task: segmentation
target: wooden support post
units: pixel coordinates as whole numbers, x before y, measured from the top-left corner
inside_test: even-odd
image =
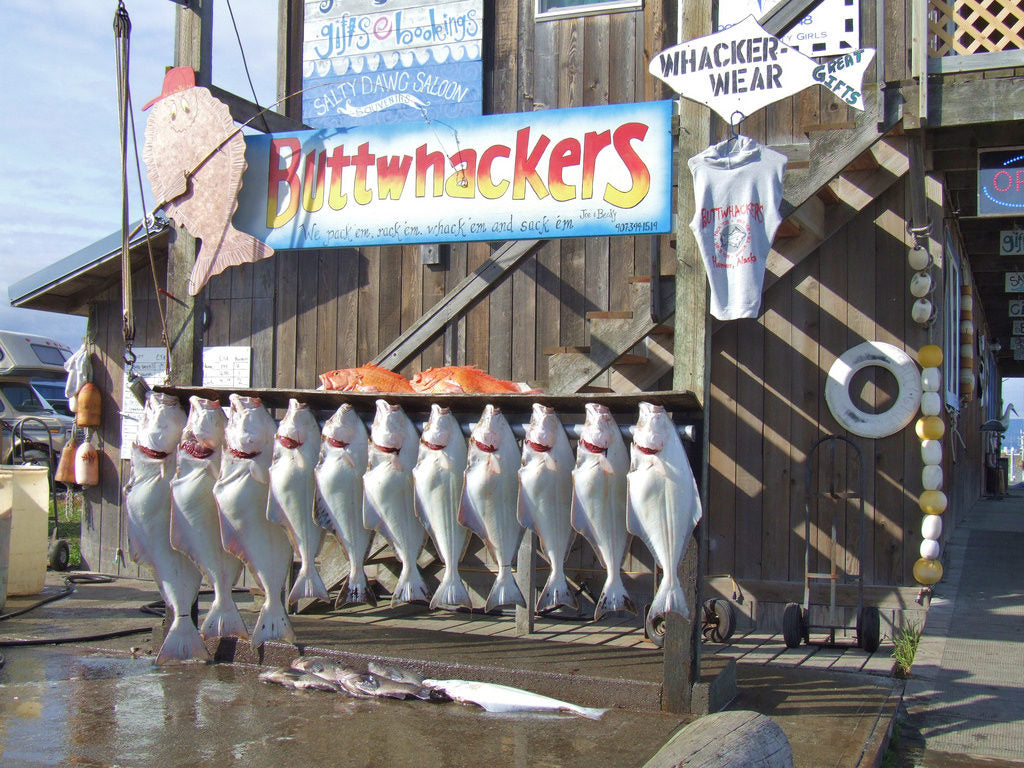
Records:
[[[517,572],[516,577],[517,583],[526,601],[526,607],[517,606],[515,611],[516,623],[515,632],[516,636],[524,636],[533,633],[534,629],[536,602],[535,598],[536,586],[536,559],[537,539],[536,534],[528,530],[524,535],[517,556]]]
[[[707,510],[707,405],[709,386],[711,327],[707,315],[708,291],[706,273],[689,224],[694,214],[694,193],[692,176],[686,164],[688,159],[706,148],[710,142],[710,120],[708,108],[690,100],[680,100],[680,127],[678,140],[676,253],[677,257],[673,389],[693,391],[703,411],[702,447],[700,480],[703,509]],[[701,539],[705,525],[701,522],[679,568],[683,585],[695,584],[696,592],[686,595],[692,611],[692,621],[688,622],[672,613],[666,615],[665,657],[662,709],[673,712],[687,712],[691,710],[692,688],[700,673],[700,626],[699,617],[701,590]],[[711,3],[687,3],[684,8],[680,33],[680,40],[690,40],[712,32]]]
[[[188,280],[197,254],[196,241],[182,226],[176,226],[168,252],[167,275],[167,290],[171,297],[167,302],[167,324],[170,353],[170,370],[169,383],[177,385],[198,384],[201,367],[200,361],[202,344],[201,305],[188,291]],[[177,7],[174,65],[192,67],[196,73],[196,85],[210,86],[212,78],[212,14],[213,0],[192,0],[188,7]]]

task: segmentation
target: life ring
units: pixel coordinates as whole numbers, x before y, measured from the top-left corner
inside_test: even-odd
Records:
[[[833,416],[840,425],[853,434],[867,438],[881,438],[894,434],[907,426],[917,413],[922,393],[921,374],[912,358],[902,350],[890,344],[876,341],[869,341],[852,348],[838,358],[829,370],[825,391],[826,402]],[[855,375],[862,369],[869,366],[878,366],[890,372],[897,381],[898,392],[892,407],[886,411],[875,414],[866,413],[854,405],[849,393],[849,387]]]

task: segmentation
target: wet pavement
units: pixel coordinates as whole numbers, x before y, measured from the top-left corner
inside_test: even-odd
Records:
[[[0,671],[0,766],[14,768],[45,766],[184,766],[241,764],[253,768],[328,765],[367,766],[527,766],[550,767],[637,766],[654,753],[683,722],[681,717],[614,709],[597,722],[570,715],[494,714],[459,704],[350,699],[340,694],[318,691],[295,691],[259,682],[255,665],[195,664],[156,668],[148,657],[38,647],[4,649],[6,664]]]

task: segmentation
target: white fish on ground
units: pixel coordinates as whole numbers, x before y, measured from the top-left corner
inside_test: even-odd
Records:
[[[521,455],[511,428],[499,408],[488,404],[471,433],[464,490],[458,518],[460,522],[481,537],[498,567],[498,573],[485,605],[487,612],[511,603],[525,607],[525,600],[514,577],[512,569],[524,531],[517,518],[516,511],[518,499],[518,472],[521,462]]]
[[[654,555],[663,574],[650,608],[647,619],[649,632],[667,612],[672,611],[688,619],[690,610],[678,577],[678,568],[694,530],[702,515],[698,488],[680,437],[663,406],[642,402],[639,407],[639,417],[632,444],[630,470],[627,477],[629,503],[627,521],[628,530],[641,538]]]
[[[618,427],[607,406],[587,402],[585,421],[577,449],[576,467],[572,473],[574,491],[571,518],[572,526],[591,543],[608,575],[595,608],[594,621],[598,620],[606,613],[620,611],[637,612],[622,582],[621,569],[628,542],[626,523],[626,477],[629,467],[629,456]]]
[[[444,565],[441,581],[430,602],[430,608],[473,608],[470,596],[457,568],[467,545],[469,531],[457,522],[467,462],[467,445],[460,426],[450,410],[435,403],[431,407],[430,417],[420,439],[417,465],[413,469],[417,515],[434,542],[437,551]]]
[[[276,425],[259,398],[231,394],[229,420],[226,430],[220,477],[214,485],[214,493],[221,513],[221,534],[223,547],[246,564],[259,581],[265,597],[250,638],[253,647],[258,647],[268,640],[281,639],[294,643],[295,636],[285,609],[285,589],[292,561],[292,548],[287,535],[281,526],[270,522],[266,515],[270,480],[269,470]]]
[[[600,719],[608,710],[581,706],[524,690],[504,685],[455,679],[427,679],[422,682],[427,687],[442,690],[455,701],[475,704],[490,712],[565,712],[579,715],[594,720]]]
[[[191,608],[198,595],[202,577],[200,572],[189,558],[172,548],[170,539],[171,501],[171,482],[175,469],[175,450],[185,424],[186,416],[175,396],[149,392],[138,427],[136,441],[132,447],[131,468],[124,492],[128,526],[130,555],[135,562],[151,568],[172,622],[156,659],[157,664],[194,659],[209,660],[209,654],[191,617]]]
[[[414,511],[414,489],[412,471],[418,457],[418,435],[410,420],[398,405],[391,405],[381,398],[376,403],[376,413],[371,428],[368,469],[364,477],[364,522],[367,527],[378,531],[389,541],[402,566],[397,585],[393,591],[392,604],[413,601],[429,601],[430,595],[417,563],[417,559],[426,539],[426,532]]]
[[[537,534],[541,550],[551,565],[551,571],[537,604],[536,612],[544,612],[560,606],[576,609],[577,603],[566,579],[564,564],[572,536],[571,522],[573,453],[564,429],[552,408],[534,402],[530,422],[527,428],[523,446],[522,465],[519,471],[520,488],[517,514],[520,523]]]
[[[220,473],[222,448],[226,419],[219,401],[191,396],[188,420],[177,451],[177,471],[171,483],[172,509],[170,528],[171,544],[177,550],[188,556],[203,573],[214,589],[214,599],[200,628],[203,638],[232,637],[248,639],[248,632],[230,592],[244,567],[239,559],[225,550],[221,543],[219,510],[212,490]]]
[[[323,541],[324,531],[314,520],[314,506],[316,491],[314,474],[320,451],[320,427],[309,406],[291,397],[284,416],[277,428],[272,461],[269,471],[270,480],[267,513],[268,521],[283,526],[300,560],[300,568],[288,597],[288,605],[296,605],[301,598],[313,598],[329,601],[328,592],[316,567],[315,560]]]
[[[349,575],[345,585],[338,595],[336,605],[364,603],[377,604],[367,580],[364,565],[372,540],[372,532],[365,527],[363,519],[363,477],[367,467],[368,455],[368,436],[362,421],[350,404],[344,402],[323,426],[319,462],[315,471],[319,508],[328,516],[332,530],[343,547],[349,562]]]

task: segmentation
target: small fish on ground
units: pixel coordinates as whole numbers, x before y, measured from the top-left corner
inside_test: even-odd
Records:
[[[267,683],[274,683],[297,690],[304,690],[308,689],[338,692],[340,687],[325,678],[309,673],[286,668],[280,668],[261,672],[258,676],[259,681]]]

